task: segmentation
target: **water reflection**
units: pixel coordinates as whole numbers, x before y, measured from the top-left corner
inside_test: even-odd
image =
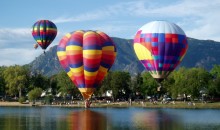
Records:
[[[70,130],[105,130],[110,129],[107,127],[110,127],[109,124],[107,126],[107,117],[105,115],[98,112],[93,111],[88,109],[85,110],[73,112],[70,114],[69,119]]]
[[[156,109],[134,108],[94,108],[90,109],[74,108],[44,107],[0,107],[0,130],[179,130],[183,129],[186,130],[195,130],[193,129],[202,130],[215,130],[220,129],[220,109]]]
[[[179,130],[183,129],[182,122],[181,124],[180,118],[175,115],[170,114],[160,110],[153,110],[155,111],[142,112],[138,112],[133,115],[134,127],[137,129],[142,129],[159,130]]]

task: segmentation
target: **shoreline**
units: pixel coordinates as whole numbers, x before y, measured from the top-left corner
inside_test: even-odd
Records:
[[[182,102],[175,102],[175,104],[173,103],[161,104],[163,103],[159,102],[156,104],[155,104],[148,102],[132,102],[131,106],[129,103],[125,102],[104,103],[99,103],[95,102],[91,104],[91,108],[98,108],[113,107],[111,108],[134,107],[151,108],[163,108],[184,109],[220,109],[220,102],[208,103],[204,103],[198,102],[200,103]],[[36,104],[32,105],[32,103],[22,103],[22,104],[18,102],[0,102],[0,107],[4,106],[7,107],[36,107],[34,106],[41,107],[67,107],[84,108],[84,102],[80,102],[77,104],[63,104],[47,105],[41,104],[37,102]]]
[[[3,106],[31,106],[31,104],[27,104],[27,103],[22,104],[18,102],[0,102],[0,107]]]

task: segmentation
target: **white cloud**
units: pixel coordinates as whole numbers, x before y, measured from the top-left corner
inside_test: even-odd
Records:
[[[100,8],[96,10],[91,11],[80,14],[76,16],[65,16],[59,17],[55,19],[52,20],[53,22],[58,23],[75,22],[90,21],[92,20],[103,19],[111,17],[124,15],[128,14],[132,14],[135,9],[136,8],[132,6],[138,5],[142,3],[142,1],[137,1],[139,2],[131,2],[117,3],[116,5],[112,5],[105,7]]]
[[[121,2],[116,4],[98,8],[97,10],[93,10],[89,12],[86,12],[76,16],[72,17],[59,17],[53,21],[60,23],[69,22],[78,22],[96,20],[103,20],[104,25],[108,20],[113,21],[116,19],[120,19],[122,21],[138,19],[146,19],[146,23],[152,20],[166,20],[177,23],[182,29],[186,32],[187,36],[200,39],[211,39],[215,40],[220,41],[220,37],[218,36],[220,33],[220,26],[218,26],[220,18],[219,16],[220,12],[220,0],[212,0],[211,2],[206,0],[194,0],[172,1],[165,2],[157,1],[151,2],[153,1],[135,0],[137,1]],[[116,31],[124,31],[123,25],[119,25],[115,26],[112,22],[112,25],[109,21],[107,26],[106,24],[106,28],[100,27],[104,30],[113,31],[112,33]],[[135,31],[133,26],[141,27],[143,25],[137,25],[134,21],[134,25],[130,27],[127,27],[127,31]],[[113,25],[115,27],[113,30]],[[94,26],[95,27],[98,25]]]
[[[29,28],[1,28],[0,31],[0,47],[3,48],[9,48],[7,47],[14,48],[25,48],[32,47],[34,42],[34,40],[32,36],[31,31]]]
[[[98,11],[93,11],[85,13],[83,13],[79,15],[71,17],[69,16],[62,16],[52,20],[54,23],[61,23],[72,22],[76,22],[89,21],[94,20],[101,19],[107,16],[109,16],[109,12],[108,11],[104,11],[96,10]]]
[[[132,31],[136,30],[137,30],[137,29],[136,25],[133,25],[128,22],[115,22],[111,24],[102,24],[95,26],[90,29],[95,30],[99,30],[104,32],[110,36],[111,37],[119,37],[123,38],[123,37],[125,34],[128,35],[128,38],[134,38],[132,37],[134,36],[130,37],[130,35],[137,33]]]
[[[8,28],[3,28],[5,29],[0,29],[0,66],[4,65],[8,65],[7,66],[16,64],[21,65],[27,64],[34,60],[35,58],[36,57],[43,53],[42,49],[39,47],[36,51],[33,47],[33,46],[36,42],[32,36],[31,31],[31,29],[27,28],[12,28],[14,29]],[[54,45],[53,43],[52,45],[48,47],[50,47]]]
[[[210,39],[220,41],[220,28],[219,24],[220,18],[219,16],[220,12],[220,0],[212,0],[211,2],[206,0],[193,0],[165,1],[136,0],[134,1],[123,1],[116,4],[112,4],[107,6],[100,7],[95,10],[85,10],[87,11],[75,16],[66,14],[58,17],[52,21],[58,23],[58,34],[55,40],[50,46],[56,45],[59,41],[67,32],[63,32],[64,24],[69,23],[76,22],[77,24],[75,28],[87,28],[95,30],[99,30],[105,32],[110,36],[126,38],[133,38],[133,36],[136,32],[143,24],[152,20],[166,20],[177,23],[185,32],[187,36],[194,38],[201,39]],[[34,58],[42,52],[41,48],[37,51],[33,51],[33,44],[36,43],[32,36],[31,28],[0,28],[0,65],[26,64],[34,60]],[[87,21],[90,24],[86,24]]]
[[[1,41],[3,39],[7,39],[5,40],[9,39],[13,40],[13,39],[17,40],[15,39],[20,40],[26,40],[32,36],[31,31],[31,29],[29,28],[2,28],[4,29],[0,29],[0,37]]]
[[[0,28],[0,47],[3,48],[8,48],[6,47],[15,48],[32,48],[33,46],[36,42],[32,35],[32,33],[31,28]],[[59,31],[54,41],[52,42],[57,42],[58,39],[65,34],[60,31]]]
[[[129,10],[134,13],[133,14],[133,15],[141,17],[145,17],[157,19],[172,20],[170,21],[175,22],[186,32],[187,36],[199,39],[210,39],[218,41],[220,41],[220,28],[219,24],[220,18],[219,16],[220,12],[220,1],[218,0],[212,0],[212,2],[205,0],[185,0],[183,1],[175,2],[165,5],[156,4],[156,1],[152,4],[148,2],[142,3],[143,1],[134,5],[133,7],[137,7]],[[149,4],[151,5],[146,5]]]
[[[39,50],[29,49],[23,49],[11,48],[8,48],[4,49],[0,49],[0,66],[4,65],[8,66],[11,65],[15,65],[15,64],[19,65],[23,65],[31,62],[36,57],[40,54],[42,53],[42,51],[38,49]]]
[[[169,5],[156,7],[156,6],[148,8],[149,7],[141,5],[136,9],[134,14],[139,16],[154,17],[158,18],[159,19],[161,18],[165,20],[167,19],[171,19],[183,28],[188,36],[191,37],[199,39],[210,39],[220,41],[220,37],[218,36],[220,33],[220,28],[219,24],[220,16],[219,18],[220,10],[220,1],[218,0],[213,0],[212,2],[205,0],[187,0],[183,1],[180,1]]]
[[[26,64],[32,61],[33,59],[33,55],[36,55],[36,52],[33,52],[33,46],[34,40],[32,37],[31,30],[28,28],[1,28],[0,31],[0,66],[3,65],[12,65],[16,64],[21,65]]]

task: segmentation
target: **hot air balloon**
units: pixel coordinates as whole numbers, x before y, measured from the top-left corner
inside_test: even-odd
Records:
[[[89,101],[92,95],[96,88],[100,85],[102,81],[113,64],[116,57],[116,48],[114,43],[110,37],[104,33],[99,31],[87,31],[79,30],[74,32],[66,34],[61,40],[57,48],[57,55],[61,65],[65,70],[72,81],[78,88],[82,95],[85,101],[85,107],[89,107],[90,103]]]
[[[183,30],[178,26],[176,24],[165,21],[154,21],[149,23],[148,23],[141,27],[137,32],[134,38],[134,42],[133,44],[134,50],[137,56],[140,61],[152,76],[155,80],[156,79],[159,84],[178,66],[183,59],[185,55],[188,48],[187,38]]]
[[[34,49],[37,49],[38,48],[38,44],[36,44],[38,43],[34,44]]]
[[[45,54],[45,49],[50,45],[55,38],[57,34],[57,29],[56,25],[52,22],[48,20],[40,20],[38,21],[33,25],[32,30],[32,34],[37,43],[39,44],[44,51]]]

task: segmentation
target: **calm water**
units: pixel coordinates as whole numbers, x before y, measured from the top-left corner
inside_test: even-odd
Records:
[[[220,130],[220,110],[216,109],[159,109],[137,108],[94,108],[90,109],[76,108],[47,107],[46,107],[0,107],[0,130],[149,130],[186,130]]]

